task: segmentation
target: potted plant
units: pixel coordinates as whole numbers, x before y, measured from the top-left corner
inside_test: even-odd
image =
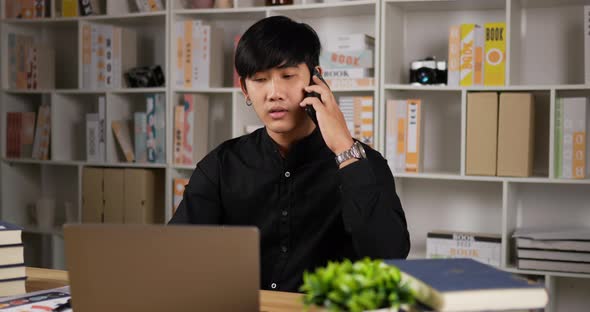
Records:
[[[303,284],[300,289],[304,294],[304,304],[309,307],[314,305],[322,308],[327,311],[343,311],[358,312],[375,310],[384,311],[406,311],[415,305],[415,299],[410,288],[401,282],[401,274],[398,268],[387,265],[380,260],[373,260],[367,258],[352,263],[349,259],[339,263],[330,261],[327,266],[316,269],[313,273],[305,272],[303,278]]]

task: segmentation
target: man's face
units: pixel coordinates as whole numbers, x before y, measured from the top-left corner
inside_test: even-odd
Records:
[[[286,67],[279,66],[265,71],[258,72],[251,77],[245,79],[246,92],[253,104],[253,107],[260,120],[264,123],[268,130],[275,133],[287,134],[301,128],[308,126],[309,120],[304,110],[299,105],[304,96],[304,92],[303,88],[309,84],[310,80],[310,73],[305,63],[302,63],[296,66]]]

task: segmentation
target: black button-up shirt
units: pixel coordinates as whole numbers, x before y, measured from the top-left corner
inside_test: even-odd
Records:
[[[406,258],[410,245],[405,216],[396,193],[393,177],[385,159],[377,152],[365,145],[367,158],[350,164],[340,170],[336,164],[333,152],[328,148],[318,130],[293,145],[284,159],[279,152],[278,146],[270,137],[264,127],[250,134],[224,142],[200,161],[192,175],[183,195],[183,199],[170,223],[242,225],[253,225],[259,227],[261,238],[261,289],[297,291],[302,282],[302,272],[327,264],[329,260],[337,261],[347,258],[354,260],[364,257],[381,258]]]

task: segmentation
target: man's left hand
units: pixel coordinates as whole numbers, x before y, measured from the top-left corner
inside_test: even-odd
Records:
[[[351,148],[354,142],[348,128],[344,117],[332,92],[324,82],[314,75],[312,80],[315,84],[305,87],[305,92],[315,92],[321,95],[321,101],[316,97],[308,97],[304,98],[300,105],[303,109],[307,105],[313,105],[315,109],[319,127],[324,140],[327,145],[335,155],[337,155]]]

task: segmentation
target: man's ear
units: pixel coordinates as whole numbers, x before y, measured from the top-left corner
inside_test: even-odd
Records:
[[[323,68],[322,70],[321,65],[320,67],[319,65],[315,67],[316,71],[322,76],[323,76]]]
[[[241,77],[239,78],[240,86],[242,92],[245,97],[248,97],[248,94],[246,85],[245,78]]]

